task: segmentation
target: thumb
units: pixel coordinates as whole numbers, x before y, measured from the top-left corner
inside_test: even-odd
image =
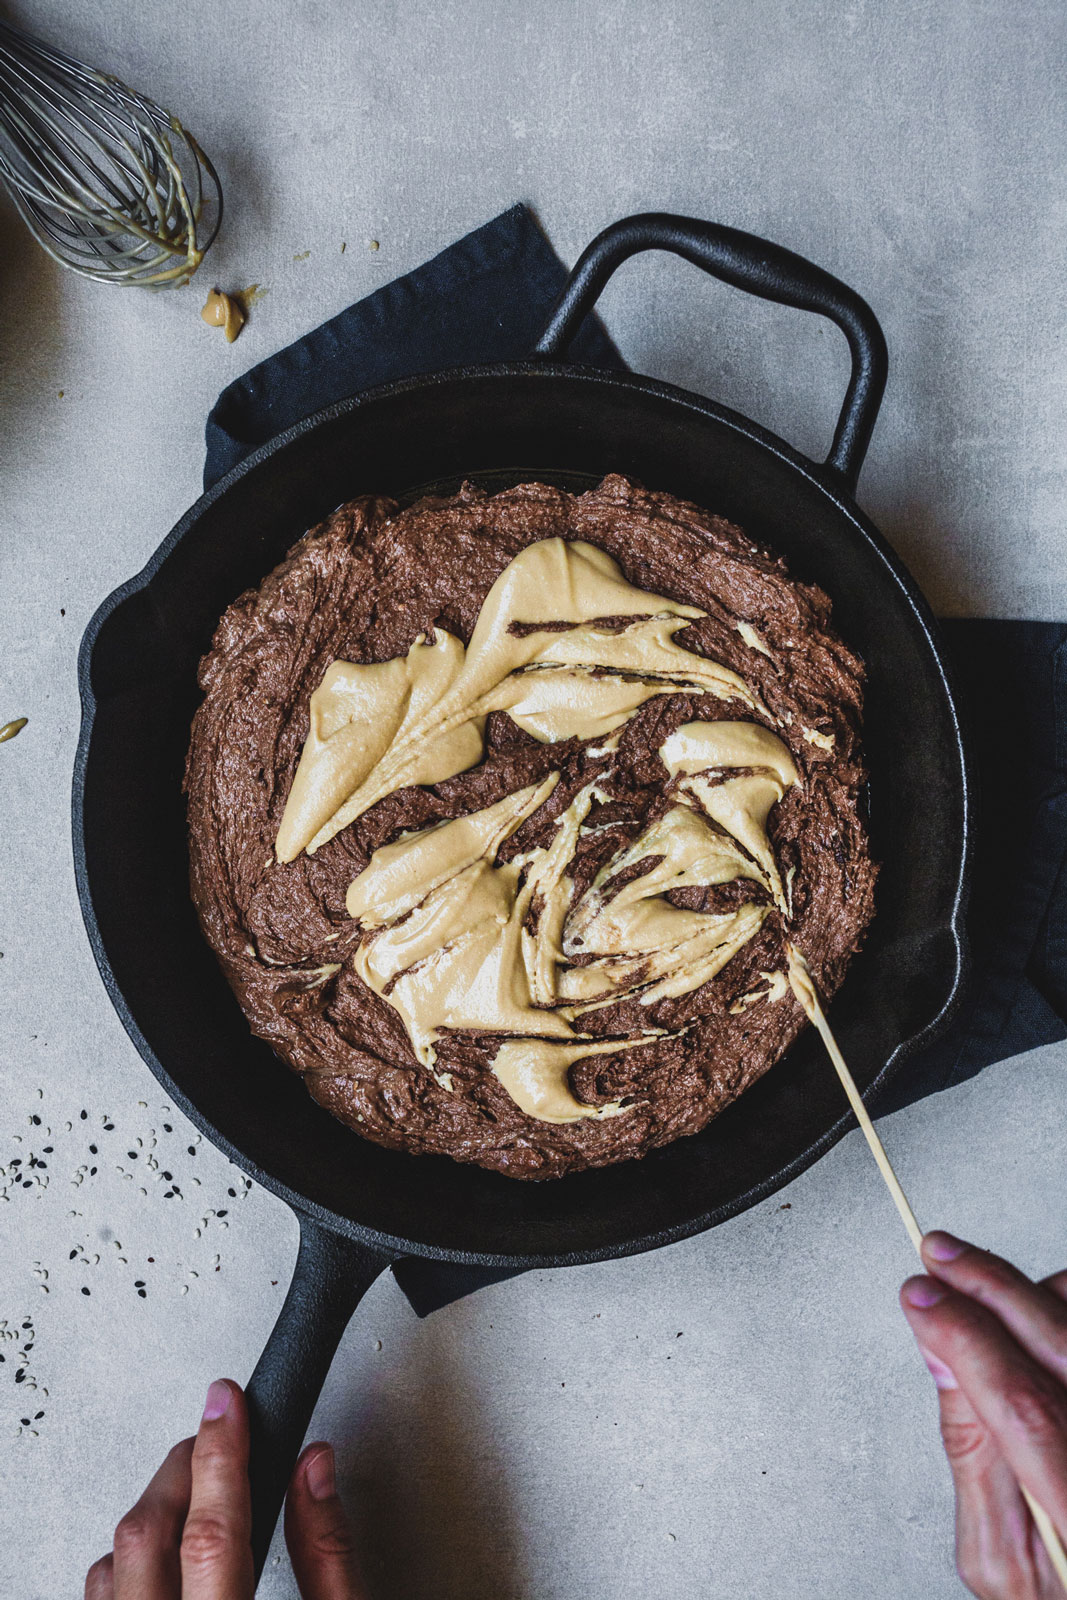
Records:
[[[334,1453],[327,1442],[309,1444],[299,1459],[290,1482],[285,1509],[285,1537],[302,1600],[370,1600],[356,1561],[354,1538],[344,1509],[336,1491]]]

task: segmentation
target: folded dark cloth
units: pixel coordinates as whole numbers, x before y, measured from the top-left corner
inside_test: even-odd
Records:
[[[941,623],[952,663],[978,783],[978,827],[967,928],[972,969],[958,1013],[941,1037],[902,1066],[877,1106],[879,1112],[891,1110],[967,1079],[992,1063],[1067,1036],[1067,624],[944,618]]]
[[[992,1063],[1067,1036],[1067,624],[954,619],[943,623],[975,760],[979,795],[978,843],[968,921],[971,973],[963,1001],[945,1034],[902,1066],[876,1109],[886,1112],[958,1083]],[[520,358],[530,353],[565,279],[566,271],[527,209],[519,204],[413,271],[352,306],[226,387],[207,420],[206,488],[251,451],[300,419],[340,398],[395,379],[456,365]],[[510,1273],[410,1259],[393,1270],[419,1316]],[[570,347],[574,361],[621,369],[623,361],[598,320],[590,316]]]
[[[518,204],[408,274],[382,287],[250,370],[223,391],[206,421],[205,490],[252,450],[310,414],[352,394],[418,374],[452,367],[524,358],[532,351],[567,273],[528,209]],[[621,367],[625,365],[597,317],[589,317],[576,335],[571,351],[574,361],[596,366]]]

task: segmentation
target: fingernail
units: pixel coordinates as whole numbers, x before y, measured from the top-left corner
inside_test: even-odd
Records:
[[[948,1262],[958,1258],[969,1246],[946,1231],[937,1230],[925,1235],[923,1242],[923,1251],[938,1262]]]
[[[920,1352],[932,1376],[936,1386],[940,1390],[958,1389],[958,1384],[949,1368],[942,1362],[920,1346]]]
[[[925,1277],[911,1280],[903,1287],[902,1294],[907,1303],[914,1309],[928,1309],[944,1298],[945,1290],[933,1280]]]
[[[311,1457],[305,1465],[305,1476],[310,1496],[318,1502],[331,1498],[336,1492],[335,1481],[335,1467],[333,1449],[327,1446]]]
[[[231,1403],[232,1395],[230,1388],[224,1381],[216,1380],[211,1383],[208,1390],[202,1420],[207,1421],[216,1420],[226,1414]]]

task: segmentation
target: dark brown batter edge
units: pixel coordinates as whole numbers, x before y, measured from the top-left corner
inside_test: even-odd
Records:
[[[540,1179],[628,1159],[700,1129],[779,1059],[805,1022],[793,995],[731,1015],[729,1006],[762,983],[758,974],[784,968],[784,925],[778,911],[714,979],[695,992],[648,1007],[623,1001],[583,1018],[589,1033],[619,1036],[656,1026],[685,1034],[636,1051],[589,1058],[571,1071],[573,1091],[586,1102],[634,1101],[626,1115],[557,1126],[522,1113],[489,1069],[499,1040],[485,1035],[446,1034],[439,1042],[437,1070],[451,1074],[452,1093],[416,1062],[399,1016],[356,977],[349,960],[361,934],[344,909],[347,888],[377,848],[406,830],[476,810],[557,770],[563,775],[551,798],[504,847],[502,857],[550,842],[556,816],[597,772],[613,798],[588,818],[599,826],[580,845],[577,889],[583,889],[601,863],[666,808],[666,774],[656,751],[680,723],[750,715],[708,695],[652,699],[629,721],[613,757],[592,757],[580,740],[542,745],[498,712],[489,719],[486,759],[473,770],[431,788],[408,788],[385,798],[311,856],[277,865],[273,846],[308,725],[308,700],[333,659],[377,663],[405,653],[417,635],[440,624],[467,642],[488,589],[521,548],[547,536],[589,540],[616,558],[630,583],[706,610],[676,641],[739,672],[768,708],[804,779],[772,811],[768,830],[783,876],[794,867],[792,932],[824,997],[835,993],[872,917],[875,875],[860,809],[865,774],[860,747],[863,665],[832,631],[827,595],[790,578],[783,563],[722,518],[614,475],[580,497],[534,482],[488,497],[468,484],[452,499],[423,501],[405,510],[373,496],[352,501],[304,536],[276,570],[226,610],[199,675],[206,696],[194,719],[186,772],[193,895],[204,931],[253,1028],[303,1077],[312,1097],[357,1132],[392,1149],[443,1153],[521,1178]],[[748,883],[672,896],[697,910],[761,893]],[[736,622],[754,626],[774,659],[745,644]],[[804,727],[835,736],[831,751],[804,740]],[[324,980],[318,969],[332,962],[341,970]]]

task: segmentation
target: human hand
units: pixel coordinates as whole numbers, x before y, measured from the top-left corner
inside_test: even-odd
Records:
[[[253,1600],[254,1582],[250,1542],[251,1508],[248,1476],[249,1428],[244,1394],[235,1382],[225,1379],[211,1384],[197,1437],[184,1440],[172,1449],[136,1504],[116,1526],[113,1551],[91,1566],[86,1579],[84,1600]],[[359,1574],[349,1525],[335,1489],[333,1452],[328,1443],[309,1444],[296,1464],[285,1501],[285,1536],[302,1600],[368,1600]]]
[[[1063,1600],[1063,1589],[1053,1572],[1020,1488],[1023,1484],[1067,1541],[1067,1270],[1036,1284],[1008,1262],[939,1231],[923,1239],[922,1259],[931,1276],[910,1278],[901,1289],[901,1305],[938,1388],[942,1436],[956,1486],[957,1556],[959,1574],[979,1600]]]

